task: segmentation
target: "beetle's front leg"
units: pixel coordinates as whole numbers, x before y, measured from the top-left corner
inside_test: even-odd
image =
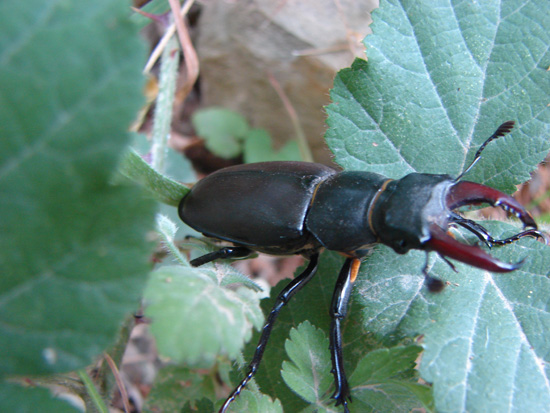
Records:
[[[347,404],[351,399],[349,387],[344,369],[342,346],[341,324],[347,314],[348,305],[352,290],[354,284],[360,267],[360,260],[356,258],[348,258],[345,262],[340,272],[333,294],[331,309],[331,313],[332,321],[330,331],[330,346],[332,362],[332,372],[334,376],[335,387],[335,391],[332,396],[336,401],[336,405],[343,404],[345,413],[349,412]]]
[[[247,257],[252,254],[253,251],[246,247],[234,246],[230,247],[224,247],[220,249],[210,253],[201,256],[190,261],[191,266],[196,267],[201,266],[207,263],[220,259],[243,258]]]

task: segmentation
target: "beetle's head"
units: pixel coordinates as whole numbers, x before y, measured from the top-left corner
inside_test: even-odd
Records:
[[[447,233],[450,225],[459,225],[469,230],[489,246],[506,244],[526,235],[545,238],[536,230],[537,226],[530,214],[512,197],[487,186],[467,181],[458,181],[447,175],[437,175],[412,173],[399,180],[389,181],[372,206],[369,219],[372,227],[382,243],[388,245],[398,253],[405,253],[411,249],[417,249],[436,252],[442,256],[457,260],[476,267],[496,272],[506,272],[516,270],[522,263],[509,264],[497,260],[477,246],[469,245],[459,242]],[[453,211],[461,206],[485,203],[498,206],[520,219],[525,227],[532,228],[506,240],[495,240],[484,227],[473,221],[461,217]]]

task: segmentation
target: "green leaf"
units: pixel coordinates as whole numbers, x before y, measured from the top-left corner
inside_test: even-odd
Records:
[[[279,400],[272,400],[269,396],[257,392],[253,392],[245,389],[234,402],[229,407],[228,412],[254,412],[277,413],[282,413],[283,411],[281,404]]]
[[[279,151],[275,151],[272,146],[272,140],[268,132],[262,129],[253,129],[248,132],[244,142],[244,159],[245,163],[261,162],[268,161],[301,161],[300,152],[296,141],[288,141]]]
[[[109,180],[128,139],[126,129],[140,105],[143,81],[140,68],[144,60],[144,51],[136,29],[128,20],[127,3],[104,0],[88,3],[72,0],[30,1],[0,3],[0,21],[3,31],[0,41],[0,228],[0,298],[0,322],[1,374],[39,374],[73,370],[87,365],[111,343],[124,316],[135,307],[148,271],[147,255],[151,249],[145,239],[146,231],[153,227],[153,207],[135,188],[109,185]]]
[[[258,295],[244,286],[234,291],[220,286],[218,280],[223,278],[224,266],[216,264],[197,269],[188,267],[163,267],[152,273],[145,291],[145,297],[147,305],[146,312],[147,316],[152,318],[151,330],[156,339],[160,354],[179,362],[183,362],[192,367],[208,368],[212,366],[218,356],[223,354],[233,359],[237,357],[245,342],[251,339],[252,327],[259,329],[263,321],[263,316],[259,308]]]
[[[372,383],[376,383],[395,376],[401,373],[406,372],[410,373],[414,367],[415,361],[422,349],[420,346],[414,345],[404,347],[394,347],[390,349],[379,349],[371,352],[361,360],[353,373],[350,377],[350,383],[365,384]]]
[[[148,395],[143,408],[143,412],[175,412],[180,411],[186,403],[193,402],[206,396],[210,398],[214,399],[215,395],[215,390],[212,381],[208,380],[208,376],[181,366],[166,366],[161,369],[156,377],[151,391]]]
[[[550,2],[511,0],[492,2],[435,2],[385,1],[373,15],[373,35],[366,37],[368,63],[358,59],[352,67],[339,72],[332,92],[333,104],[329,106],[327,141],[339,163],[347,169],[366,170],[397,178],[414,171],[457,175],[468,165],[480,144],[505,120],[516,120],[516,127],[511,134],[490,144],[481,160],[466,178],[509,192],[524,180],[549,151],[550,113],[547,106],[550,90],[547,69],[550,65],[550,22],[546,17],[550,12]],[[510,263],[528,256],[528,262],[515,273],[497,275],[457,264],[458,275],[439,259],[430,264],[430,273],[452,283],[443,293],[436,295],[425,291],[421,274],[425,258],[420,251],[400,256],[380,245],[363,264],[355,298],[364,304],[365,327],[386,343],[393,343],[406,336],[424,334],[425,351],[420,370],[424,379],[433,383],[437,411],[539,411],[547,409],[550,399],[548,364],[550,326],[547,301],[549,257],[547,248],[530,239],[491,252]],[[503,224],[491,226],[492,231],[514,234],[518,229]]]
[[[37,406],[40,406],[40,411],[45,412],[68,413],[74,413],[82,411],[73,406],[66,401],[59,398],[54,397],[49,389],[34,387],[25,387],[12,383],[0,382],[0,411],[5,412],[31,413],[37,411]]]
[[[398,337],[424,334],[424,353],[420,369],[422,377],[433,385],[437,411],[475,410],[480,411],[500,411],[514,409],[525,411],[543,411],[550,404],[550,389],[548,385],[548,370],[541,366],[549,363],[550,346],[548,338],[550,325],[550,305],[547,298],[550,294],[550,282],[548,275],[550,260],[547,247],[531,239],[523,239],[519,242],[500,248],[494,248],[491,254],[504,261],[515,262],[527,256],[526,262],[521,269],[509,274],[495,274],[456,263],[457,274],[444,262],[438,259],[429,266],[429,273],[450,285],[440,294],[429,293],[423,285],[421,270],[424,264],[423,253],[410,253],[401,257],[384,246],[363,265],[355,296],[364,306],[363,314],[366,328],[382,337]],[[514,226],[503,223],[484,223],[495,236],[506,237],[518,231]]]
[[[206,147],[215,154],[223,158],[229,159],[236,157],[242,153],[242,141],[248,133],[249,127],[248,123],[242,115],[227,109],[219,108],[209,108],[195,112],[192,117],[192,123],[198,135],[206,140]]]
[[[414,171],[458,175],[469,163],[478,147],[503,121],[516,120],[516,127],[510,135],[491,144],[484,153],[484,159],[467,175],[469,179],[503,190],[514,191],[514,186],[529,179],[529,174],[549,151],[550,113],[547,107],[550,90],[547,69],[550,65],[550,23],[546,17],[550,12],[550,3],[545,0],[518,0],[487,2],[419,2],[394,0],[384,2],[373,14],[372,34],[365,38],[368,61],[356,60],[351,68],[342,70],[336,78],[331,96],[334,103],[327,108],[329,129],[325,137],[339,164],[350,170],[366,170],[397,178]]]
[[[317,329],[308,322],[304,322],[296,329],[293,328],[290,332],[290,339],[285,342],[285,349],[292,362],[285,361],[282,366],[281,374],[287,385],[302,398],[310,403],[320,404],[332,382],[332,377],[326,373],[330,371],[331,367],[330,353],[326,350],[329,346],[329,341],[323,331]]]
[[[353,393],[355,410],[359,407],[358,411],[395,412],[401,411],[408,412],[416,408],[420,408],[419,397],[427,404],[431,401],[430,388],[424,385],[420,385],[414,377],[415,360],[417,359],[422,348],[416,345],[412,345],[404,347],[400,346],[385,349],[378,349],[367,354],[359,363],[349,380],[350,384],[354,389]]]
[[[289,358],[285,348],[292,327],[296,328],[305,322],[311,323],[324,331],[327,337],[331,321],[330,308],[334,288],[338,273],[343,263],[342,257],[338,254],[328,251],[321,255],[317,274],[281,311],[270,337],[269,343],[263,357],[263,361],[256,375],[256,380],[262,392],[279,399],[286,411],[301,411],[307,408],[322,409],[319,405],[308,405],[287,386],[281,374],[282,363]],[[347,371],[351,372],[358,361],[370,349],[378,345],[364,329],[361,323],[361,313],[355,303],[351,302],[348,316],[343,327],[344,341],[344,359]],[[288,284],[289,280],[285,279],[273,288],[270,300],[262,300],[262,309],[266,315],[271,308],[278,293]],[[245,352],[245,361],[250,362],[260,336],[257,332],[247,346]],[[341,409],[334,406],[334,401],[326,399],[322,408],[340,413]],[[330,365],[324,372],[324,376],[319,378],[322,382],[326,381],[333,382]],[[246,372],[245,368],[236,375],[234,385]],[[324,346],[325,357],[330,358],[329,346]],[[307,351],[308,343],[302,351]],[[333,393],[329,390],[327,398]],[[298,339],[292,342],[298,345]],[[318,369],[320,375],[322,369]]]
[[[203,398],[198,401],[194,403],[189,402],[181,409],[181,413],[187,413],[204,412],[215,411],[214,404],[211,400],[206,398]]]

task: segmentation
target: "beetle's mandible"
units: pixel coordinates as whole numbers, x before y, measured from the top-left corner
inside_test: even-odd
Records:
[[[373,244],[384,243],[401,255],[412,249],[436,252],[452,266],[451,259],[493,272],[508,272],[517,269],[523,263],[503,263],[477,247],[460,243],[447,233],[450,226],[457,225],[469,230],[488,246],[508,244],[526,235],[544,238],[530,214],[511,196],[486,186],[460,179],[479,159],[484,148],[491,141],[509,132],[515,123],[510,121],[502,124],[479,149],[469,167],[457,179],[447,175],[412,173],[395,181],[375,173],[355,171],[339,171],[321,164],[298,162],[271,162],[240,165],[219,170],[198,182],[179,204],[179,215],[184,222],[206,236],[231,242],[234,246],[224,248],[191,261],[192,265],[197,266],[222,258],[245,257],[256,251],[277,255],[301,254],[310,261],[308,267],[282,291],[268,317],[248,373],[221,408],[222,413],[253,377],[259,365],[275,320],[280,310],[315,274],[320,251],[324,248],[342,253],[346,258],[336,283],[331,308],[330,345],[335,386],[334,399],[347,412],[350,393],[343,365],[341,324],[347,313],[348,302],[362,259]],[[482,225],[459,215],[455,210],[461,206],[484,203],[500,207],[519,218],[524,225],[524,231],[502,240],[494,239]],[[444,283],[429,276],[424,267],[428,288],[437,292]]]

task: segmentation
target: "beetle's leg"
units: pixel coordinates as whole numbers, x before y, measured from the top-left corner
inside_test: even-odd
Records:
[[[197,267],[218,259],[243,258],[249,256],[253,251],[248,248],[235,246],[236,247],[225,247],[218,250],[201,256],[197,258],[190,261],[190,263],[193,267]]]
[[[347,404],[351,399],[349,387],[344,369],[344,362],[342,350],[342,343],[341,324],[347,314],[348,305],[352,289],[358,273],[360,265],[360,260],[356,258],[348,258],[345,262],[340,272],[333,294],[331,309],[331,313],[332,319],[330,331],[330,347],[332,359],[332,372],[334,376],[335,387],[335,391],[332,396],[336,401],[336,406],[343,404],[345,412],[349,412]]]
[[[299,291],[312,279],[316,272],[318,265],[318,259],[319,255],[318,253],[311,256],[310,261],[306,269],[298,276],[291,281],[279,294],[263,328],[261,336],[255,351],[254,356],[248,368],[248,373],[226,400],[219,412],[224,413],[230,404],[254,376],[259,366],[275,321],[280,311],[298,291]]]
[[[475,235],[490,248],[495,245],[500,246],[512,243],[526,236],[530,236],[542,239],[548,245],[548,241],[545,235],[540,231],[533,229],[526,230],[508,238],[504,239],[494,239],[489,233],[486,228],[474,221],[460,217],[459,215],[452,213],[451,221],[467,229]]]
[[[445,283],[441,280],[432,276],[428,273],[429,259],[429,252],[426,252],[426,259],[425,264],[422,270],[425,278],[425,284],[430,292],[441,292],[445,287]],[[453,264],[446,260],[447,263],[456,271]]]

